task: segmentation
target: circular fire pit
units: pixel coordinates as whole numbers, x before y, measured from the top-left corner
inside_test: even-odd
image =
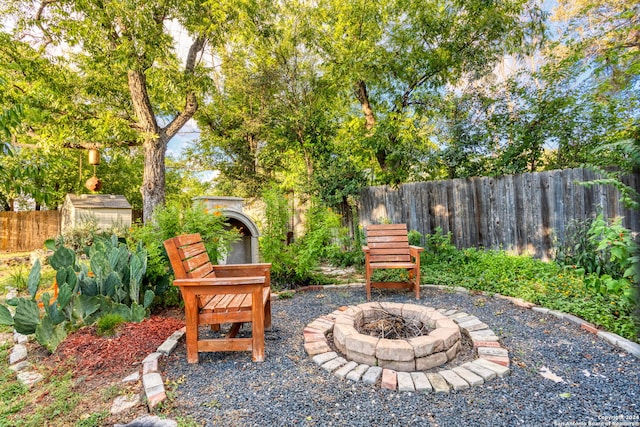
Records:
[[[382,302],[362,304],[350,307],[335,318],[333,330],[333,341],[336,348],[350,361],[403,372],[424,371],[441,365],[455,358],[460,347],[461,334],[460,329],[455,322],[433,308],[410,304]],[[411,325],[411,329],[419,331],[421,335],[392,339],[386,338],[390,323]],[[375,329],[379,326],[380,332],[377,337],[359,331]]]
[[[452,390],[458,391],[481,385],[490,380],[508,375],[510,362],[508,351],[499,344],[499,337],[477,317],[456,309],[440,309],[410,304],[387,303],[381,302],[340,308],[329,314],[316,318],[303,329],[305,351],[318,366],[340,378],[371,385],[380,384],[381,388],[389,390],[446,393]],[[397,329],[399,324],[410,323],[410,329],[418,329],[421,333],[402,334],[396,339],[389,339],[393,334],[387,334],[387,329]],[[474,360],[469,359],[468,340],[472,343]],[[383,334],[368,335],[371,329],[377,330],[382,325]],[[465,335],[461,341],[461,331]]]

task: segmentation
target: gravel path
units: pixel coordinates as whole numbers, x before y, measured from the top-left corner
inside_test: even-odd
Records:
[[[345,288],[297,293],[293,298],[272,301],[273,329],[266,332],[266,362],[252,363],[250,352],[200,354],[200,364],[186,364],[184,342],[165,362],[163,378],[177,384],[170,399],[180,412],[209,426],[479,426],[640,426],[640,360],[566,321],[518,307],[506,300],[483,295],[470,295],[425,289],[418,303],[407,293],[383,292],[377,300],[425,304],[432,307],[458,309],[476,316],[501,337],[501,344],[508,349],[511,359],[511,375],[464,391],[441,394],[402,393],[340,379],[316,366],[304,352],[302,330],[311,321],[344,305],[354,305],[366,302],[363,288]],[[543,366],[566,381],[557,383],[540,375]]]

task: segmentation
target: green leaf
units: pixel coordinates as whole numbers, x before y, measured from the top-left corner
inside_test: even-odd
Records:
[[[39,260],[36,260],[31,270],[28,278],[27,285],[31,298],[34,298],[37,292],[40,283],[41,273],[41,265]]]
[[[17,332],[26,335],[33,334],[35,331],[37,326],[40,322],[40,312],[37,304],[34,300],[23,298],[19,298],[14,319],[14,326]]]
[[[146,309],[138,304],[134,302],[131,306],[130,311],[131,311],[131,315],[130,317],[132,322],[141,322],[146,316]]]
[[[67,319],[64,312],[60,310],[57,301],[55,301],[50,305],[45,305],[47,314],[55,325],[61,323]]]
[[[123,304],[115,304],[112,309],[111,312],[113,314],[119,315],[122,317],[127,321],[132,321],[132,316],[130,307],[127,306]]]
[[[51,352],[54,352],[59,345],[67,337],[66,323],[55,324],[49,316],[45,316],[37,327],[35,332],[37,341]]]
[[[45,248],[49,250],[55,251],[55,245],[56,247],[55,239],[46,239],[44,243]]]
[[[111,267],[108,260],[106,256],[103,252],[95,251],[91,253],[90,262],[90,268],[99,282],[105,278],[111,271]]]
[[[72,266],[63,267],[58,270],[56,274],[56,280],[59,286],[65,283],[69,285],[72,290],[75,289],[78,280],[77,275]]]
[[[142,259],[138,254],[132,254],[130,262],[130,274],[129,295],[132,302],[137,303],[140,297],[140,286],[142,278],[145,268],[144,261],[146,261],[146,258]]]
[[[11,326],[14,324],[14,320],[11,314],[11,313],[7,307],[3,305],[0,305],[0,325],[6,325]]]
[[[59,290],[58,297],[57,301],[60,309],[64,309],[68,305],[72,298],[73,294],[72,289],[69,284],[65,283],[59,286]]]
[[[570,394],[572,393],[567,392],[559,394],[559,397],[564,398],[569,398],[573,395]]]
[[[56,281],[59,285],[65,283],[67,283],[68,269],[66,268],[60,268],[56,273]]]
[[[80,281],[80,292],[85,295],[89,296],[93,296],[98,295],[98,288],[96,278],[84,276]]]
[[[83,321],[91,315],[98,311],[100,307],[100,296],[93,296],[79,295],[74,306],[74,311],[77,317],[83,320]]]
[[[102,291],[102,295],[108,296],[114,299],[116,292],[116,288],[123,286],[119,275],[113,270],[106,279],[103,285]]]
[[[69,266],[68,268],[67,266],[67,275],[66,280],[72,290],[73,292],[74,290],[75,292],[78,281],[78,277],[73,267]]]
[[[636,275],[636,271],[637,271],[636,267],[632,265],[632,266],[626,269],[623,275],[623,277],[628,278],[633,277]]]
[[[146,291],[144,295],[143,306],[145,309],[149,308],[151,304],[152,304],[155,297],[155,293],[151,290],[150,289]]]
[[[64,267],[73,267],[75,263],[75,253],[71,249],[61,246],[54,253],[49,259],[49,263],[56,271]]]

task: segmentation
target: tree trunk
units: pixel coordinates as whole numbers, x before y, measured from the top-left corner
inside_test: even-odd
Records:
[[[375,125],[375,117],[369,101],[366,85],[365,81],[360,81],[356,83],[356,95],[359,102],[360,102],[362,111],[365,117],[365,126],[368,131],[371,131]]]
[[[153,211],[157,205],[164,203],[165,181],[164,162],[167,140],[160,135],[157,123],[146,87],[146,77],[143,71],[129,70],[128,75],[128,84],[133,107],[137,121],[136,127],[144,136],[143,148],[144,152],[144,162],[143,183],[141,188],[143,207],[143,220],[146,224],[151,220]]]
[[[145,224],[151,222],[154,209],[159,205],[163,205],[165,200],[165,157],[168,142],[193,116],[197,110],[198,104],[196,93],[192,90],[185,93],[185,105],[183,110],[169,123],[164,128],[159,128],[147,90],[146,77],[143,65],[142,69],[128,70],[128,84],[133,108],[137,122],[134,126],[144,138],[143,146],[144,150],[144,166],[143,183],[141,189],[143,204],[143,220]],[[198,54],[204,49],[205,37],[199,36],[193,42],[189,49],[184,70],[186,76],[190,78],[193,76]]]
[[[144,164],[143,183],[141,189],[143,205],[143,221],[145,224],[151,221],[153,212],[156,207],[164,205],[165,199],[165,156],[167,147],[168,139],[161,137],[155,138],[151,137],[147,137],[143,144],[144,152]]]

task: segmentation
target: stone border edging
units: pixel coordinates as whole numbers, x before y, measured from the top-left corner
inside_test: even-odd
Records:
[[[599,329],[593,324],[574,315],[556,310],[549,309],[514,297],[506,296],[500,294],[481,291],[472,291],[463,287],[452,287],[441,285],[430,285],[421,285],[421,288],[469,294],[473,293],[486,296],[492,296],[510,301],[515,305],[522,308],[530,309],[543,314],[552,315],[560,319],[566,320],[572,323],[581,329],[591,333],[606,341],[610,344],[640,359],[640,344],[636,343],[609,331]],[[297,291],[303,291],[329,289],[350,288],[363,287],[365,283],[353,283],[341,285],[321,285],[310,286],[298,289]]]

